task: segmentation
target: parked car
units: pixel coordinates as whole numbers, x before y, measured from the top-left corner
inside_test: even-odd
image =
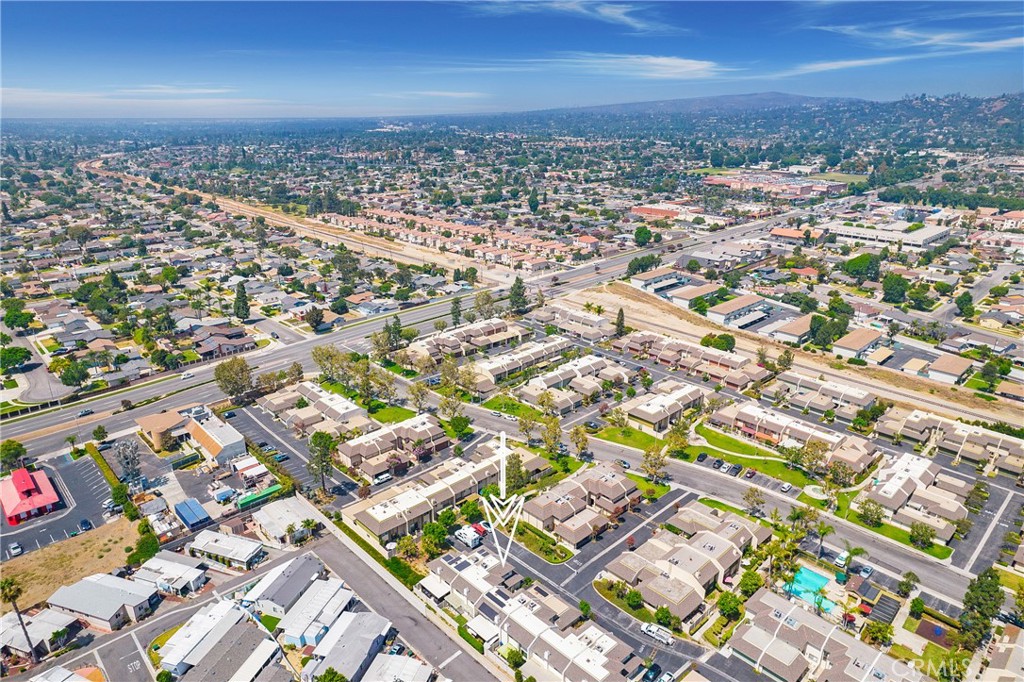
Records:
[[[756,476],[757,470],[752,468],[748,468],[743,476],[748,479],[753,478],[755,474]]]
[[[706,452],[700,452],[695,460],[699,463],[704,461],[707,459],[708,455]]]
[[[80,531],[85,532],[93,529],[93,524],[87,519],[82,519],[79,523],[79,527]]]
[[[477,532],[481,537],[487,536],[487,530],[482,524],[478,523],[473,523],[472,526],[473,530]]]
[[[491,523],[487,521],[482,521],[478,524],[483,527],[488,533],[493,531],[493,529]]]
[[[619,459],[617,460],[616,461],[616,465],[617,464],[624,469],[630,469],[630,463],[623,459]]]
[[[78,417],[83,417],[91,415],[94,413],[92,409],[83,409],[78,412]]]
[[[105,442],[97,445],[97,451],[102,452],[108,450],[113,447],[113,443]]]
[[[275,446],[274,446],[264,443],[262,446],[262,450],[267,453],[268,453],[272,452],[276,450]]]
[[[278,453],[273,456],[274,461],[279,462],[283,462],[291,458],[289,455],[282,453]]]
[[[377,475],[373,478],[373,485],[379,485],[391,481],[393,478],[392,474],[388,472],[384,472]]]
[[[274,339],[278,339],[280,338],[277,332],[271,332],[271,337]]]
[[[102,507],[105,509],[112,509],[115,505],[115,504],[112,498],[108,498],[102,502]]]
[[[229,410],[222,415],[226,419],[230,419],[236,417],[236,412],[232,411]]]
[[[675,682],[675,676],[670,672],[665,672],[662,676],[657,682]]]
[[[645,673],[642,678],[643,682],[655,682],[663,672],[661,666],[656,663],[652,663],[652,664]]]
[[[712,466],[712,468],[717,470],[721,468],[724,463],[723,459],[717,458],[713,461]]]
[[[868,578],[872,575],[874,570],[873,567],[866,565],[862,565],[860,568],[860,575],[864,578]]]
[[[24,553],[23,547],[19,543],[15,542],[9,545],[7,550],[9,557],[15,557]]]
[[[728,472],[730,476],[737,477],[744,467],[738,464],[734,464],[729,468]]]
[[[181,375],[181,379],[184,380],[190,379],[194,378],[194,374],[191,372],[185,372]]]
[[[497,417],[501,417],[502,415],[502,413],[498,411],[494,410],[493,410],[489,413],[493,416]]]
[[[600,428],[600,426],[597,422],[593,421],[588,421],[586,422],[585,423],[585,428],[589,429],[596,430]]]
[[[390,648],[388,652],[389,655],[400,655],[404,653],[405,649],[403,645],[399,643],[394,643]]]
[[[843,551],[836,557],[833,564],[841,568],[845,568],[849,560],[849,554],[847,551]]]
[[[784,482],[782,486],[780,487],[780,491],[784,493],[788,493],[792,488],[791,484],[787,482]]]

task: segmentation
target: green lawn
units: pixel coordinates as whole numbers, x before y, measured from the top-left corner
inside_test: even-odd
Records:
[[[188,362],[197,361],[201,359],[198,353],[191,349],[187,349],[182,352],[182,358],[184,362]]]
[[[262,348],[267,346],[271,343],[271,339],[260,339],[256,340],[256,347],[258,348]]]
[[[981,372],[976,372],[973,376],[964,383],[965,388],[978,391],[989,390],[989,383],[981,378]],[[1000,381],[997,381],[995,385],[997,387]]]
[[[1000,582],[1003,586],[1013,590],[1015,590],[1024,585],[1024,576],[1006,570],[998,566],[995,566],[1000,578]]]
[[[488,409],[497,411],[517,417],[528,415],[536,419],[540,419],[544,416],[541,411],[531,406],[514,399],[501,396],[496,396],[485,402],[482,406]]]
[[[819,179],[850,183],[859,182],[865,182],[869,176],[862,174],[858,174],[835,172],[827,172],[823,173],[812,174],[807,177],[814,179]]]
[[[705,438],[710,446],[739,454],[759,457],[780,458],[779,454],[714,430],[703,424],[698,424],[695,429],[698,434]]]
[[[664,446],[664,442],[635,428],[629,427],[622,428],[609,426],[596,433],[595,436],[604,440],[631,447],[641,450],[645,450],[651,447],[658,447],[659,449]]]
[[[916,549],[941,560],[947,558],[954,552],[951,547],[937,543],[924,550],[910,543],[910,535],[908,531],[893,525],[885,523],[877,527],[866,524],[855,510],[851,510],[849,505],[853,498],[851,494],[840,494],[837,499],[837,509],[831,513],[836,516],[845,519],[857,525]],[[797,500],[823,509],[824,501],[814,499],[803,493],[798,498]]]
[[[516,528],[515,539],[530,551],[550,563],[555,564],[563,563],[568,560],[574,555],[572,551],[558,543],[554,538],[524,521],[520,521]]]
[[[378,363],[384,368],[391,372],[406,378],[413,378],[417,377],[419,373],[412,369],[404,368],[388,358]]]
[[[372,418],[381,423],[394,423],[404,421],[416,415],[415,411],[399,406],[385,406],[369,413]]]
[[[273,632],[277,626],[281,619],[280,618],[265,614],[260,617],[260,621],[263,625],[268,631]]]
[[[640,621],[647,623],[656,623],[654,614],[649,608],[644,605],[637,609],[632,609],[621,599],[615,594],[614,590],[608,587],[607,581],[602,580],[598,580],[593,583],[595,589],[602,597],[621,610]]]
[[[178,625],[169,629],[162,633],[153,640],[147,650],[150,659],[155,668],[159,668],[161,657],[158,652],[167,642],[183,625]]]
[[[893,644],[890,649],[889,654],[895,658],[906,661],[917,661],[917,669],[925,671],[929,670],[934,671],[943,670],[943,658],[947,654],[947,650],[940,646],[932,642],[928,642],[925,647],[923,655],[919,655],[904,645],[898,644]]]
[[[745,467],[751,467],[767,475],[782,481],[788,482],[795,486],[804,487],[813,483],[800,469],[790,469],[784,462],[762,459],[755,457],[736,455],[705,446],[690,445],[685,452],[693,459],[702,452],[707,453],[709,457],[716,457],[730,463],[738,464]]]
[[[694,175],[696,174],[723,175],[731,173],[735,170],[734,169],[711,167],[704,167],[685,171],[686,174]]]
[[[709,507],[725,511],[728,511],[758,522],[767,527],[771,527],[771,523],[764,519],[759,519],[750,515],[738,508],[715,499],[706,497],[701,497],[699,502]]]
[[[18,385],[17,380],[13,379],[7,379],[3,381],[3,389],[12,389],[17,388]]]
[[[584,462],[578,459],[571,457],[566,457],[562,461],[566,462],[568,470],[564,472],[558,465],[554,465],[551,472],[543,476],[524,488],[522,492],[527,493],[537,490],[541,490],[557,483],[563,480],[577,471],[584,466]],[[546,459],[551,459],[549,454],[537,448],[528,448]]]
[[[640,475],[632,473],[626,473],[627,477],[635,482],[642,494],[646,495],[647,490],[654,489],[654,494],[653,499],[659,499],[669,492],[670,488],[667,484],[661,483],[652,483],[646,478]]]

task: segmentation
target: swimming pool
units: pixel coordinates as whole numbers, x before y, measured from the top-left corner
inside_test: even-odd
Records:
[[[790,593],[813,606],[818,599],[817,594],[818,590],[824,587],[830,582],[829,578],[805,567],[801,567],[796,573],[793,581],[786,586],[786,590]],[[821,597],[820,606],[821,610],[829,613],[836,604],[832,601]]]

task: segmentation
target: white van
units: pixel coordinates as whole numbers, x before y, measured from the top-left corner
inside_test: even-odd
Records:
[[[845,568],[849,560],[849,554],[847,551],[843,551],[838,555],[834,561],[835,565],[842,568]]]
[[[474,549],[482,544],[482,537],[470,526],[463,526],[455,531],[454,536],[470,549]]]
[[[384,472],[375,476],[373,479],[373,485],[379,485],[391,481],[393,478],[392,474],[388,472]]]

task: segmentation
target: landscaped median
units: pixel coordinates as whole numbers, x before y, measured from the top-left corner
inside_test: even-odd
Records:
[[[549,563],[556,564],[564,563],[574,556],[573,552],[556,541],[553,537],[529,524],[520,520],[516,527],[515,540],[527,549]]]
[[[368,542],[341,520],[335,519],[334,524],[351,539],[365,552],[378,563],[386,569],[411,591],[425,576],[414,569],[411,565],[398,557],[386,558]]]
[[[659,499],[670,491],[670,487],[667,484],[659,482],[655,483],[640,475],[626,472],[626,477],[635,482],[641,493],[648,499],[652,501]]]
[[[729,463],[753,468],[773,478],[789,483],[794,486],[803,488],[814,483],[802,470],[789,467],[780,455],[713,430],[702,424],[696,427],[696,432],[707,440],[708,445],[691,445],[685,449],[691,459],[703,452],[710,457],[720,458]]]

